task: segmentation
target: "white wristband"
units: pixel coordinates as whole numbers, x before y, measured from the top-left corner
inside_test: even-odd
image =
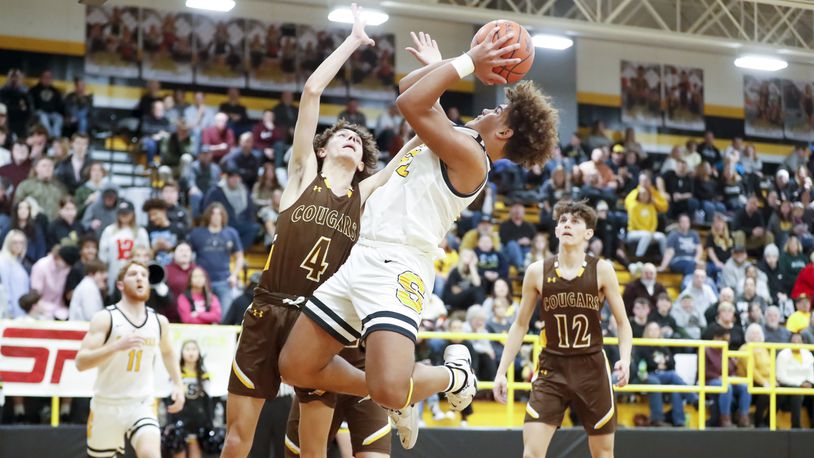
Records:
[[[473,73],[475,69],[474,63],[471,57],[466,53],[456,58],[451,61],[452,66],[453,66],[458,74],[459,78],[463,79],[467,76]]]

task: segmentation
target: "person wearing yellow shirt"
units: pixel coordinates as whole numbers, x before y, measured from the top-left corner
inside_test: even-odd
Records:
[[[810,297],[804,293],[798,296],[795,300],[796,311],[786,320],[786,328],[792,333],[799,333],[808,327],[811,318],[810,307]]]
[[[629,243],[638,242],[635,254],[638,258],[644,256],[651,242],[655,240],[659,245],[661,255],[663,256],[666,250],[666,238],[663,232],[657,232],[658,222],[658,214],[666,212],[668,208],[668,203],[664,196],[653,186],[649,179],[645,179],[646,175],[642,174],[640,178],[640,185],[626,196],[625,205],[628,215],[628,231],[626,241]]]
[[[769,387],[771,374],[771,357],[768,348],[753,347],[752,350],[754,361],[753,383],[755,387]],[[754,423],[755,427],[768,427],[768,414],[769,399],[768,395],[752,395],[755,403]],[[764,342],[764,337],[762,326],[757,323],[752,323],[747,328],[745,337],[746,343],[738,349],[742,351],[748,350],[748,343],[754,343]],[[738,358],[737,363],[737,375],[744,378],[747,374],[747,360],[743,358]]]
[[[459,251],[464,249],[473,250],[477,247],[478,241],[481,235],[490,235],[492,238],[495,251],[501,251],[501,241],[498,232],[494,232],[491,216],[484,214],[478,224],[477,227],[466,232],[463,237],[459,246]]]

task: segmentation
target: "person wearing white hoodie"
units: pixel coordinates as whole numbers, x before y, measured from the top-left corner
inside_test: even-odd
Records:
[[[814,356],[808,349],[783,349],[777,356],[776,370],[777,382],[780,386],[799,388],[812,388],[814,384]],[[800,414],[804,396],[799,395],[790,395],[785,397],[787,407],[791,413],[792,428],[801,428]],[[791,339],[792,344],[803,344],[801,334],[793,333]],[[811,417],[814,410],[809,402],[809,416]]]
[[[116,221],[105,228],[102,232],[99,243],[99,259],[108,264],[108,295],[113,292],[115,284],[119,271],[132,257],[132,251],[137,246],[146,247],[150,246],[148,234],[145,229],[137,225],[133,205],[127,201],[120,201],[116,208]]]

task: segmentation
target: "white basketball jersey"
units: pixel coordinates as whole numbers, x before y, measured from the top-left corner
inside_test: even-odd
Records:
[[[132,323],[116,305],[105,307],[111,317],[111,328],[105,343],[114,341],[130,335],[134,331],[145,339],[145,343],[141,348],[117,352],[103,364],[98,367],[98,372],[94,388],[94,396],[109,399],[141,399],[154,396],[154,365],[156,357],[159,353],[159,343],[161,336],[161,329],[157,313],[150,307],[146,307],[146,314],[144,322],[137,324]]]
[[[369,197],[362,217],[360,238],[369,240],[402,244],[414,247],[423,252],[436,252],[440,243],[460,214],[475,198],[481,191],[487,179],[472,194],[465,195],[454,191],[447,175],[446,165],[439,158],[427,145],[422,144],[406,154],[389,180]],[[488,170],[489,165],[484,143],[476,131],[467,127],[455,126],[456,130],[468,134],[481,145]]]

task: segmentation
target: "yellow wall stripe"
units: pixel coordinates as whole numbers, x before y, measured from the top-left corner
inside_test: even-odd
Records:
[[[84,56],[85,52],[85,44],[82,42],[66,41],[14,36],[0,35],[0,48],[5,49],[20,51],[39,52],[75,56]]]

